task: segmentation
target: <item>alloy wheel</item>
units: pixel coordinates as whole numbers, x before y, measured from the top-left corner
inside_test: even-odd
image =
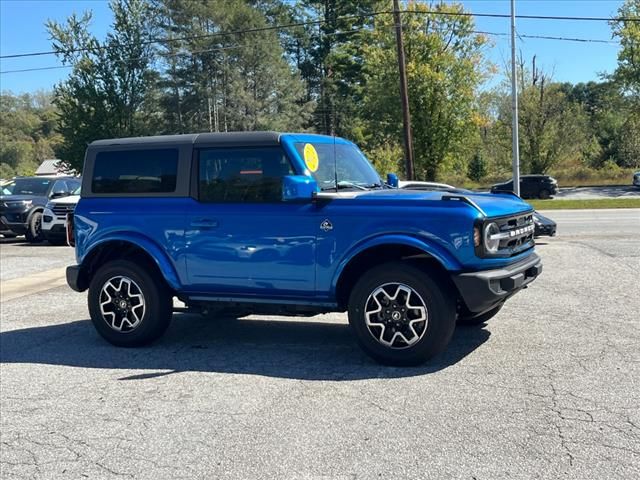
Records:
[[[402,349],[410,347],[417,343],[424,335],[427,329],[428,319],[426,304],[420,294],[411,287],[401,283],[387,283],[374,289],[367,299],[365,306],[365,319],[368,330],[377,341],[386,347],[396,349]]]
[[[117,276],[111,278],[104,283],[100,293],[100,310],[103,318],[110,328],[116,331],[124,333],[131,332],[139,326],[145,313],[145,300],[142,291],[136,282],[125,276]]]

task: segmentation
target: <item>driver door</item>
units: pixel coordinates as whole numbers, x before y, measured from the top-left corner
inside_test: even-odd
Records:
[[[294,173],[291,163],[282,149],[278,147],[204,148],[197,151],[198,193],[188,214],[189,219],[186,232],[187,253],[186,258],[190,289],[194,291],[234,295],[289,296],[311,296],[315,294],[315,269],[317,214],[312,203],[282,202],[282,177]]]

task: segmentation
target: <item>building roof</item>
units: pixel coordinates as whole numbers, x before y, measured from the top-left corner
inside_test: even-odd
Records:
[[[36,176],[48,176],[63,175],[67,173],[61,164],[61,160],[57,159],[48,159],[43,161],[37,169],[35,173]]]

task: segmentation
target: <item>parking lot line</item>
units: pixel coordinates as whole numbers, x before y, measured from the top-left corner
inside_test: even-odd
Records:
[[[61,267],[29,275],[23,277],[0,282],[0,302],[4,302],[52,289],[61,286],[66,285],[66,275],[65,273],[66,267]]]

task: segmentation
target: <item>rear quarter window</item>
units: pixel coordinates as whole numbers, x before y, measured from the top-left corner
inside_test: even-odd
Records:
[[[169,193],[175,192],[178,167],[179,149],[150,149],[148,150],[130,150],[101,152],[96,154],[91,183],[93,193],[102,194],[124,194]]]

